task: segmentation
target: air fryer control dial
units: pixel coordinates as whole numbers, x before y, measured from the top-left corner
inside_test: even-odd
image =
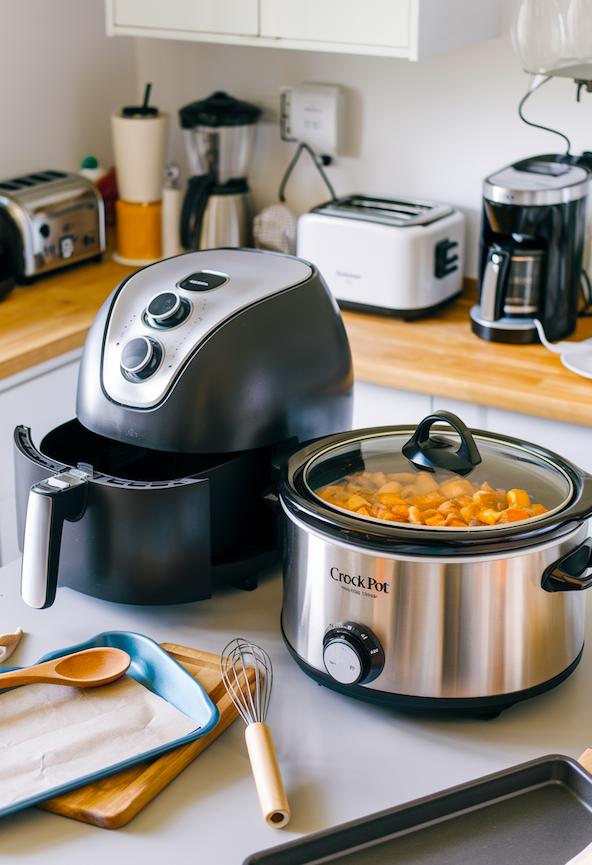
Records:
[[[159,328],[168,328],[175,327],[183,322],[191,313],[191,305],[187,299],[181,297],[177,292],[171,291],[167,291],[157,295],[151,300],[146,309],[145,316],[145,323],[152,327]]]
[[[382,670],[384,665],[384,652],[378,638],[367,628],[352,622],[341,622],[329,627],[323,639],[323,660],[327,671],[331,677],[342,684],[350,685],[369,682],[376,678]]]
[[[120,365],[122,374],[130,381],[142,381],[154,374],[160,365],[163,353],[159,342],[151,337],[142,336],[133,338],[127,341],[122,348]]]

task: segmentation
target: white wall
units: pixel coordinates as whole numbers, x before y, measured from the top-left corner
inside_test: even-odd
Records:
[[[508,32],[516,0],[504,0],[501,32],[507,34],[495,40],[416,63],[396,59],[138,38],[138,98],[145,81],[152,81],[155,104],[172,114],[170,155],[187,168],[177,116],[178,107],[223,88],[236,97],[266,104],[279,104],[278,88],[307,81],[343,86],[347,110],[345,152],[328,172],[338,196],[354,192],[385,196],[411,196],[448,202],[461,208],[469,220],[467,275],[475,276],[482,180],[486,175],[519,158],[547,152],[563,152],[564,144],[558,136],[526,126],[517,115],[517,105],[529,86],[529,76],[522,71],[513,52]],[[592,95],[583,91],[580,104],[576,102],[576,87],[572,80],[552,79],[526,103],[525,114],[532,121],[559,128],[572,138],[572,153],[592,149]],[[251,179],[258,209],[277,201],[277,188],[296,146],[281,141],[277,124],[263,123],[259,126],[256,156]],[[304,154],[286,189],[288,203],[297,214],[328,198],[327,191]],[[115,41],[127,41],[127,37],[115,37]]]
[[[112,111],[141,98],[146,81],[153,82],[153,102],[172,114],[169,155],[181,163],[187,177],[187,164],[177,117],[179,107],[219,89],[266,106],[269,117],[279,106],[279,87],[309,81],[342,85],[346,98],[346,132],[343,153],[327,171],[338,194],[357,192],[373,195],[418,197],[448,202],[462,209],[469,221],[466,275],[475,276],[482,180],[487,174],[520,157],[563,150],[562,138],[526,126],[517,116],[517,106],[530,81],[515,59],[508,32],[516,0],[502,0],[501,38],[417,63],[394,59],[123,37],[106,37],[103,0],[0,0],[0,31],[2,35],[0,106],[0,177],[47,167],[74,170],[90,152],[108,167],[112,162],[109,116]],[[573,153],[592,148],[592,94],[583,92],[580,104],[575,101],[576,89],[571,80],[553,79],[532,97],[525,108],[528,119],[562,129],[572,140]],[[261,122],[251,180],[258,209],[275,202],[281,178],[295,147],[280,140],[277,122]],[[305,153],[287,187],[288,204],[299,214],[329,196]]]
[[[109,113],[134,100],[136,91],[135,40],[109,39],[105,34],[104,0],[0,0],[0,179],[42,169],[76,170],[85,156],[92,154],[107,166],[113,164],[109,123]]]

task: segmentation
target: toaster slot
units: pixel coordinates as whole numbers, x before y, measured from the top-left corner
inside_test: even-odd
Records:
[[[425,225],[450,214],[453,210],[450,206],[423,201],[402,199],[385,199],[375,198],[359,195],[353,195],[320,206],[312,211],[328,215],[381,223],[395,226],[416,225]]]

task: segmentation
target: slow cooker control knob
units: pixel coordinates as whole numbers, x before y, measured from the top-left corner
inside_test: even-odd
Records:
[[[376,678],[382,670],[384,665],[384,652],[378,639],[371,630],[353,622],[341,622],[329,627],[323,639],[323,660],[327,671],[332,678],[344,685],[350,685],[369,682]]]
[[[141,336],[128,340],[123,347],[121,354],[120,366],[123,375],[130,381],[142,381],[154,374],[160,365],[163,354],[162,347],[158,341],[150,337]]]

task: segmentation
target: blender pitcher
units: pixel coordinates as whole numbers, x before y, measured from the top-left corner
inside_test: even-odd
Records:
[[[227,247],[243,247],[252,245],[252,214],[251,195],[246,177],[250,161],[256,123],[262,112],[259,107],[235,99],[220,90],[204,100],[192,103],[180,109],[179,115],[184,134],[191,174],[181,213],[181,243],[186,250],[194,250]]]

